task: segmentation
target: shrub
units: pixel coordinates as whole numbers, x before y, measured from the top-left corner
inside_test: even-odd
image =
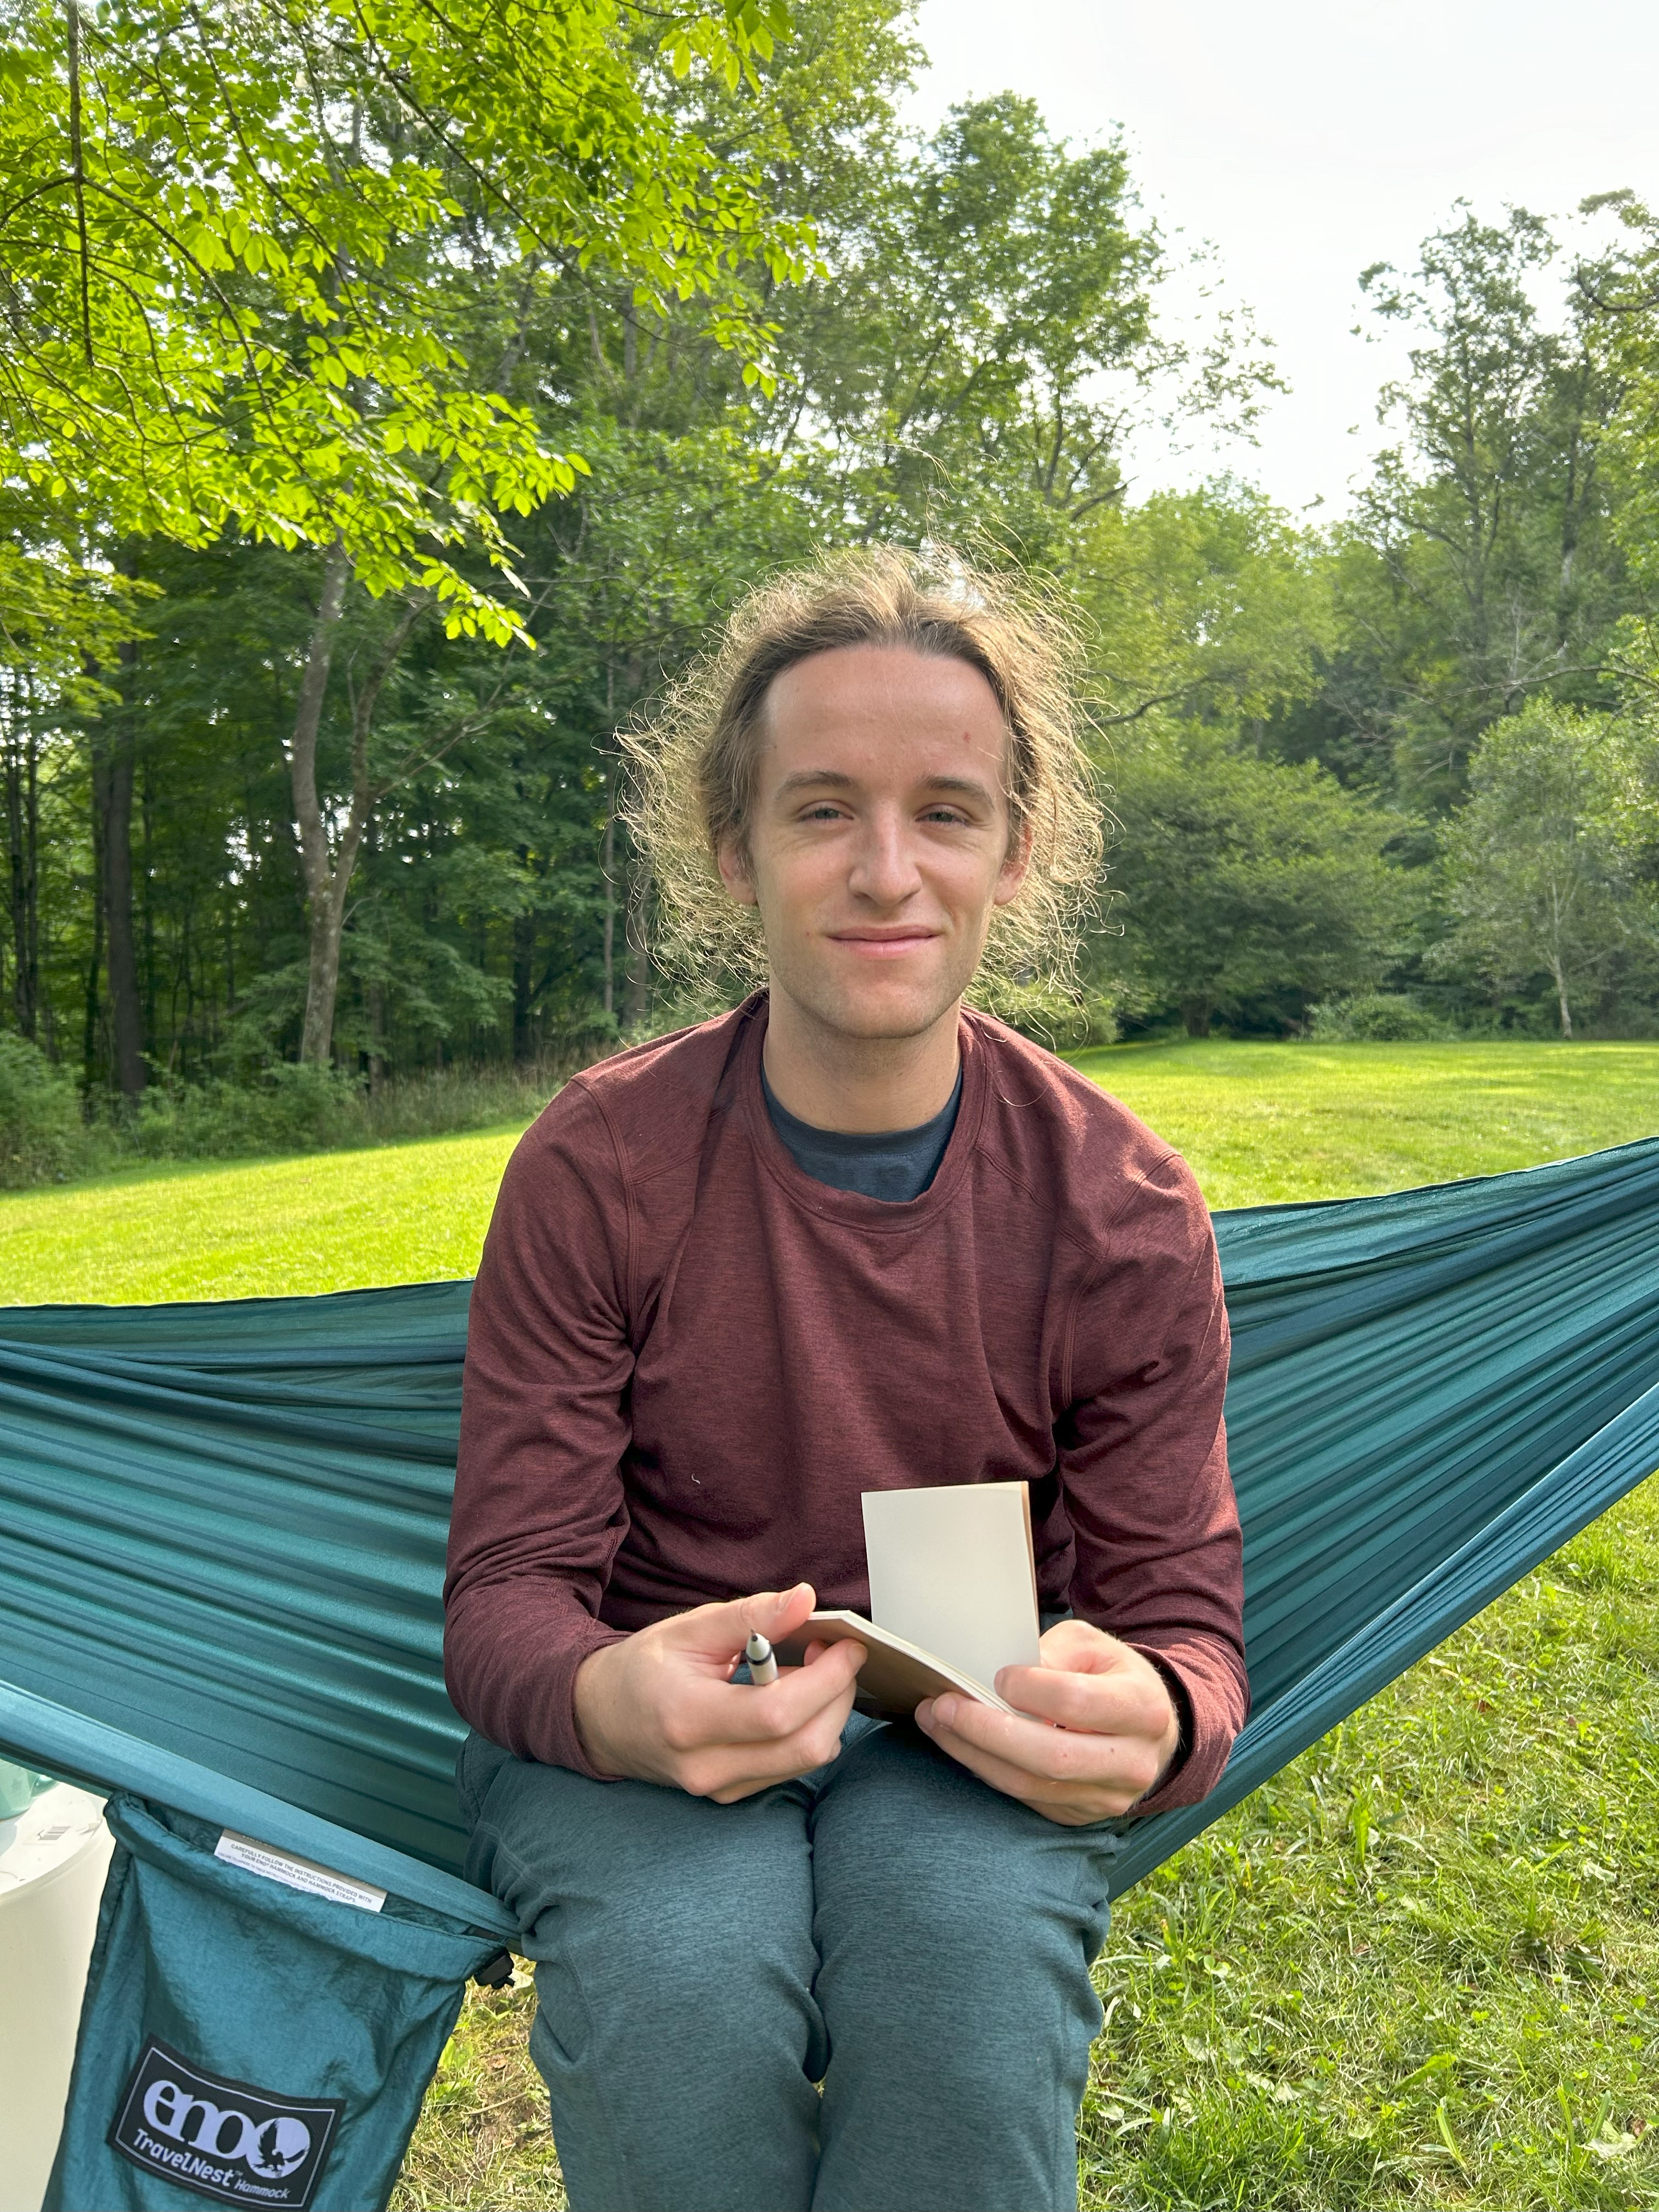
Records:
[[[526,1126],[534,1120],[570,1073],[591,1062],[594,1054],[574,1050],[526,1066],[458,1066],[395,1079],[364,1102],[367,1127],[374,1142],[389,1142],[462,1133],[515,1121]]]
[[[198,1084],[156,1083],[145,1093],[129,1142],[148,1158],[230,1158],[359,1146],[448,1134],[510,1122],[532,1121],[568,1074],[594,1056],[574,1048],[568,1054],[526,1067],[457,1067],[394,1079],[371,1097],[362,1079],[342,1069],[277,1064],[267,1067],[251,1085],[216,1079]]]
[[[1318,1042],[1394,1042],[1445,1040],[1455,1034],[1450,1025],[1423,1007],[1407,994],[1375,992],[1316,1006],[1310,1012],[1310,1033]]]
[[[0,1188],[15,1188],[68,1176],[83,1164],[88,1142],[81,1119],[74,1078],[66,1070],[54,1066],[32,1042],[15,1033],[0,1034]]]
[[[1112,967],[1142,987],[1155,1012],[1179,1012],[1189,1036],[1208,1036],[1215,1021],[1273,1025],[1275,1010],[1372,986],[1411,922],[1421,886],[1385,854],[1402,826],[1399,817],[1350,792],[1314,761],[1295,765],[1231,752],[1217,731],[1193,727],[1125,739],[1112,764],[1113,805],[1124,827],[1112,857],[1111,887],[1121,895],[1122,940]]]
[[[155,1158],[230,1157],[310,1151],[368,1141],[361,1086],[355,1079],[337,1069],[278,1063],[265,1070],[253,1086],[241,1087],[217,1079],[198,1085],[155,1084],[144,1093],[131,1139],[143,1156]]]

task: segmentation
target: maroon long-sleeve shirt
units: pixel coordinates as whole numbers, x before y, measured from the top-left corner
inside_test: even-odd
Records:
[[[1199,1800],[1215,1784],[1246,1711],[1240,1540],[1221,1419],[1229,1340],[1214,1240],[1202,1196],[1178,1155],[1099,1088],[988,1016],[963,1015],[962,1103],[947,1150],[928,1190],[901,1205],[830,1188],[803,1175],[772,1128],[760,1083],[764,995],[728,1016],[615,1057],[571,1080],[524,1137],[506,1172],[472,1297],[447,1596],[447,1678],[456,1708],[486,1736],[520,1756],[591,1772],[574,1721],[574,1677],[585,1656],[624,1633],[692,1605],[810,1580],[822,1606],[869,1609],[860,1492],[871,1488],[1021,1480],[1030,1482],[1040,1599],[1127,1640],[1174,1677],[1188,1705],[1188,1754],[1144,1812]]]

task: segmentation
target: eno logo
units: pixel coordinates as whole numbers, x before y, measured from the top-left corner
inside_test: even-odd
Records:
[[[308,2212],[343,2105],[339,2100],[281,2098],[243,2082],[210,2075],[155,2039],[147,2044],[123,2094],[107,2141],[131,2162],[177,2185],[228,2203],[276,2206]]]
[[[309,2128],[299,2118],[286,2112],[258,2125],[251,2115],[238,2109],[223,2110],[165,2076],[151,2083],[144,2094],[142,2107],[146,2122],[160,2133],[216,2159],[240,2160],[258,2172],[283,2177],[293,2172],[308,2155],[313,2140]]]

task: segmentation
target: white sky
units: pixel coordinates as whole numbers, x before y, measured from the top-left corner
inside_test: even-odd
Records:
[[[1659,0],[1256,0],[1249,7],[1195,0],[1135,5],[1103,0],[921,0],[919,34],[933,61],[912,112],[929,125],[954,100],[1010,88],[1036,98],[1053,130],[1082,142],[1124,126],[1144,204],[1168,231],[1216,244],[1229,295],[1252,306],[1292,392],[1272,404],[1254,452],[1246,445],[1175,458],[1152,444],[1139,454],[1138,489],[1187,482],[1227,464],[1294,511],[1322,495],[1322,520],[1341,510],[1346,485],[1381,441],[1374,410],[1377,386],[1402,363],[1401,339],[1369,343],[1350,333],[1365,319],[1357,273],[1378,260],[1410,267],[1417,242],[1466,197],[1483,216],[1499,219],[1506,202],[1565,216],[1587,194],[1626,186],[1659,199]]]

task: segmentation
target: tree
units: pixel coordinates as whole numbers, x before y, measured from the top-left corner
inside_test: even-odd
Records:
[[[1053,137],[1032,101],[1005,93],[954,107],[939,130],[920,146],[882,143],[836,224],[820,239],[825,272],[780,307],[779,402],[820,433],[833,484],[858,535],[908,539],[980,531],[1028,563],[1060,560],[1073,530],[1124,496],[1122,446],[1129,428],[1153,410],[1158,389],[1179,386],[1181,408],[1249,421],[1271,374],[1248,353],[1249,326],[1222,321],[1197,351],[1158,331],[1154,298],[1170,261],[1156,228],[1140,216],[1121,142],[1079,149]]]
[[[453,540],[418,531],[462,511],[439,445],[398,447],[418,546],[459,579],[447,599],[428,571],[405,568],[378,591],[370,543],[319,528],[288,544],[244,519],[194,545],[66,510],[89,569],[127,560],[153,587],[136,649],[107,648],[102,720],[90,724],[52,678],[32,695],[40,763],[39,1001],[43,1036],[82,1035],[89,1084],[116,1063],[108,874],[131,843],[131,1024],[149,1064],[192,1081],[325,1048],[377,1077],[447,1059],[563,1054],[652,1018],[653,895],[613,804],[617,726],[672,679],[750,581],[823,543],[956,532],[976,551],[1039,566],[1090,631],[1092,705],[1124,759],[1154,733],[1203,767],[1211,748],[1267,759],[1334,653],[1329,568],[1319,545],[1237,485],[1133,506],[1121,471],[1121,420],[1158,408],[1158,380],[1175,374],[1193,404],[1248,410],[1258,372],[1241,353],[1182,356],[1158,336],[1156,280],[1169,255],[1139,210],[1121,148],[1067,148],[1018,99],[974,102],[926,142],[906,137],[896,110],[914,57],[899,0],[798,0],[790,40],[755,71],[672,64],[644,10],[609,15],[610,59],[648,131],[702,164],[714,211],[683,210],[693,262],[742,188],[754,206],[689,290],[641,273],[591,208],[592,252],[550,251],[495,191],[553,191],[567,149],[549,121],[550,167],[533,176],[523,131],[490,167],[487,86],[429,101],[325,6],[295,26],[259,1],[230,27],[236,70],[258,50],[310,56],[343,99],[291,124],[320,160],[303,173],[343,223],[363,154],[362,225],[381,224],[386,252],[338,260],[384,345],[416,320],[440,347],[430,389],[483,397],[541,452],[587,461],[570,490],[518,514],[487,484],[477,528]],[[394,401],[385,382],[311,377],[340,465],[301,492],[333,501]],[[292,380],[312,376],[311,328],[261,260],[215,280],[259,325]],[[202,451],[252,475],[264,447],[252,380],[228,374]],[[95,56],[101,100],[128,64],[84,33],[83,143]],[[487,600],[523,627],[510,647],[452,617]],[[70,318],[63,364],[82,376],[73,255],[56,297]],[[194,145],[231,111],[213,85],[200,122],[155,143]],[[1295,1018],[1295,992],[1242,1001],[1239,1020]],[[623,193],[649,182],[605,167],[618,142],[608,115],[595,173]],[[90,414],[82,454],[118,456],[115,429]],[[97,364],[107,262],[95,258],[89,289]],[[396,219],[382,179],[397,175],[415,212]],[[539,16],[514,83],[545,58]],[[118,814],[118,761],[130,770],[131,838]],[[822,267],[796,282],[809,222]],[[501,25],[478,0],[444,21]],[[167,56],[181,101],[199,81]],[[448,198],[421,215],[428,171]]]
[[[1410,374],[1382,393],[1378,416],[1397,425],[1399,441],[1378,455],[1352,521],[1334,532],[1334,575],[1345,635],[1328,684],[1328,720],[1369,763],[1368,780],[1395,790],[1413,806],[1439,813],[1462,796],[1468,752],[1484,727],[1540,688],[1593,703],[1606,695],[1597,674],[1611,628],[1629,600],[1622,560],[1608,518],[1615,496],[1604,463],[1611,424],[1620,406],[1623,380],[1590,296],[1598,264],[1577,258],[1567,270],[1565,329],[1548,328],[1534,301],[1538,278],[1558,257],[1557,240],[1539,217],[1513,208],[1502,225],[1484,223],[1468,209],[1424,241],[1418,268],[1407,277],[1380,264],[1361,276],[1378,315],[1411,329]]]
[[[79,559],[46,503],[15,489],[0,501],[0,807],[3,807],[7,915],[11,941],[11,1000],[19,1032],[33,1041],[41,1024],[42,787],[49,776],[49,735],[56,715],[67,712],[99,733],[120,701],[110,681],[139,633],[144,593],[131,578]],[[100,870],[100,919],[124,968],[128,1015],[137,1008],[131,988],[131,886],[124,899]],[[119,766],[94,738],[103,816],[130,787],[111,791]],[[119,1038],[129,1085],[143,1080],[136,1023],[129,1018]]]
[[[1176,1011],[1190,1036],[1206,1036],[1217,1017],[1295,1027],[1316,1000],[1372,986],[1383,970],[1412,904],[1409,884],[1383,854],[1400,823],[1370,802],[1351,795],[1315,763],[1294,767],[1232,751],[1213,731],[1154,726],[1145,738],[1123,746],[1113,765],[1113,806],[1123,827],[1110,859],[1122,951],[1115,960],[1103,943],[1093,950],[1097,969],[1129,984],[1143,1015]]]
[[[1622,228],[1623,248],[1579,270],[1580,310],[1599,325],[1619,379],[1619,404],[1607,442],[1607,472],[1620,494],[1613,528],[1639,588],[1624,615],[1607,657],[1612,673],[1632,702],[1650,717],[1659,702],[1659,620],[1656,620],[1655,587],[1659,580],[1659,214],[1626,191],[1599,196],[1583,204],[1585,214],[1613,213]]]
[[[665,87],[696,67],[738,84],[783,19],[771,0],[666,10],[465,0],[437,15],[398,0],[308,9],[278,0],[206,13],[191,0],[125,0],[93,19],[70,0],[65,11],[27,5],[3,60],[0,285],[10,311],[0,366],[0,466],[64,499],[73,483],[90,527],[206,544],[227,527],[322,551],[321,574],[289,755],[313,940],[301,1058],[329,1058],[346,898],[374,801],[368,738],[384,678],[418,621],[436,607],[451,634],[523,636],[502,511],[526,514],[586,465],[544,444],[533,414],[502,389],[516,334],[536,295],[599,256],[643,297],[706,295],[718,337],[757,350],[764,339],[730,272],[757,253],[782,274],[799,266],[803,232],[769,220],[749,175],[678,125]],[[318,732],[337,642],[351,586],[398,601],[353,695],[349,788],[338,809],[316,780]],[[109,848],[118,876],[125,832],[115,806]]]
[[[118,0],[97,13],[22,0],[0,61],[0,288],[9,309],[0,362],[0,464],[116,528],[206,544],[229,526],[287,544],[339,545],[368,590],[430,589],[457,628],[511,635],[514,615],[452,556],[474,546],[498,569],[508,560],[500,511],[524,512],[570,480],[568,459],[543,447],[532,418],[500,391],[495,362],[456,342],[447,297],[486,274],[521,300],[602,255],[647,296],[713,295],[721,336],[759,341],[728,272],[757,252],[785,270],[799,264],[800,230],[769,223],[749,175],[676,125],[663,82],[696,65],[736,82],[784,21],[771,0],[642,10],[617,0],[456,0],[439,12],[398,0],[265,0],[205,9],[194,0]],[[483,318],[484,348],[503,337],[499,318]]]
[[[1629,734],[1614,719],[1536,702],[1487,730],[1471,763],[1471,798],[1448,824],[1442,838],[1456,927],[1436,953],[1443,969],[1467,963],[1501,990],[1524,985],[1541,970],[1549,976],[1562,1037],[1574,1036],[1572,1006],[1598,987],[1623,946],[1652,931],[1630,865],[1642,835],[1632,808],[1634,763]]]
[[[1158,494],[1137,507],[1104,507],[1085,520],[1069,546],[1064,573],[1087,625],[1089,673],[1097,726],[1109,729],[1158,713],[1226,726],[1237,741],[1260,750],[1268,720],[1318,691],[1322,663],[1337,646],[1329,574],[1318,545],[1254,490],[1224,480],[1185,494]]]

